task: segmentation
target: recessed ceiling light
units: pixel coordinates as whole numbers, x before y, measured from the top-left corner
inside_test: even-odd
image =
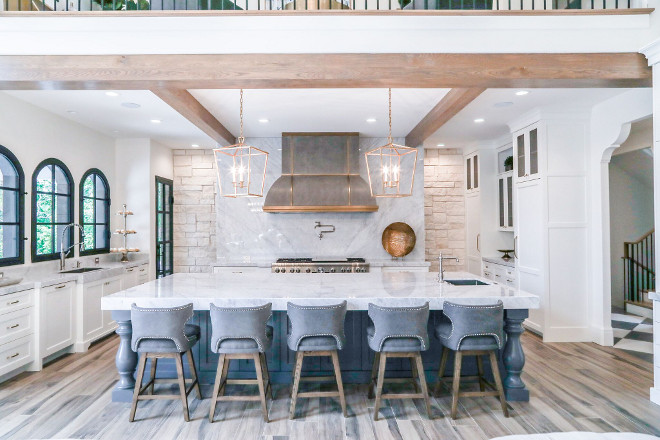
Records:
[[[365,122],[370,123],[375,123],[377,121],[376,118],[369,118],[365,120],[367,121]]]
[[[117,130],[112,130],[112,133],[119,133],[119,131]]]
[[[498,108],[502,108],[512,106],[515,104],[512,102],[508,101],[506,102],[498,102],[494,104],[494,107]]]
[[[115,97],[119,96],[119,93],[111,91],[107,91],[109,92],[105,92],[105,94],[106,96]]]
[[[199,148],[199,145],[197,144],[192,144],[191,147],[194,148]]]
[[[160,124],[162,121],[158,119],[151,119],[150,122],[156,124]]]
[[[268,123],[269,121],[269,119],[265,118],[261,118],[257,121],[260,123]]]
[[[475,121],[473,122],[478,123],[482,123],[486,120],[482,118],[478,118],[473,120]]]
[[[140,108],[140,105],[136,103],[130,102],[125,102],[121,103],[121,106],[132,109]]]
[[[529,94],[529,91],[524,90],[520,90],[515,93],[515,95],[519,96],[523,96]]]
[[[446,145],[443,143],[439,143],[438,142],[437,147],[443,147]]]
[[[74,115],[77,114],[77,111],[71,110],[67,110],[67,113]]]

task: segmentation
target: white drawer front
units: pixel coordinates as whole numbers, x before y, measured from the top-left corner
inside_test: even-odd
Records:
[[[0,345],[0,375],[5,374],[28,363],[33,361],[34,357],[34,350],[32,336],[26,336],[22,338],[6,344]]]
[[[29,289],[31,290],[27,290],[6,295],[0,296],[0,314],[6,313],[27,307],[33,306],[34,302],[34,289]]]
[[[33,333],[34,332],[33,315],[34,308],[31,307],[4,314],[0,315],[0,345],[6,343],[10,342]]]

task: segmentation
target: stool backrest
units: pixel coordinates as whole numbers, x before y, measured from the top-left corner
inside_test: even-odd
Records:
[[[260,352],[264,352],[266,345],[266,330],[267,322],[272,315],[272,303],[254,307],[219,307],[211,303],[210,306],[210,313],[212,328],[211,346],[213,350],[217,350],[224,339],[250,339],[254,340],[258,347]]]
[[[375,332],[370,341],[370,347],[376,348],[380,351],[384,342],[390,338],[418,338],[421,344],[422,350],[427,350],[429,346],[428,328],[429,310],[429,304],[427,301],[424,305],[415,307],[383,307],[370,303],[368,307],[368,315],[374,324]]]
[[[293,303],[287,303],[287,311],[290,327],[290,331],[288,337],[289,347],[298,349],[301,341],[306,337],[322,336],[335,337],[338,349],[342,349],[345,343],[344,324],[347,307],[347,302],[343,301],[342,303],[334,305],[322,306],[307,306],[297,305]]]
[[[495,304],[487,305],[464,305],[445,301],[443,304],[443,315],[450,320],[452,325],[452,329],[449,337],[443,340],[444,344],[453,350],[458,350],[462,341],[467,337],[488,336],[492,336],[497,342],[498,347],[502,348],[504,342],[503,319],[503,303],[499,299]]]
[[[188,349],[189,345],[189,341],[184,332],[185,323],[193,316],[193,304],[191,303],[182,306],[169,308],[142,308],[133,303],[131,307],[132,337],[131,345],[132,349],[137,352],[141,340],[146,339],[164,339],[171,340],[181,352]]]

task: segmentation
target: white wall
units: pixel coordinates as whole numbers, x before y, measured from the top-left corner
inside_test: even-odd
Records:
[[[25,197],[25,233],[28,239],[25,243],[25,261],[28,265],[31,261],[31,250],[30,252],[32,175],[37,165],[46,158],[56,158],[63,162],[70,170],[74,181],[74,221],[79,222],[79,184],[84,173],[91,168],[98,168],[105,174],[110,184],[112,203],[111,210],[115,210],[118,206],[115,170],[115,157],[114,140],[90,129],[3,93],[0,93],[0,144],[9,149],[19,160],[25,174],[26,189],[28,193]],[[113,228],[115,219],[111,215],[111,221]]]
[[[648,232],[654,227],[653,200],[653,189],[615,165],[616,155],[609,166],[610,198],[610,218],[611,288],[612,306],[624,307],[623,276],[623,243],[627,241],[635,241]]]

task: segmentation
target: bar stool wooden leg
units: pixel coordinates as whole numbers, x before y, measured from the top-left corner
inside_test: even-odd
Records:
[[[418,376],[421,388],[421,393],[423,394],[427,411],[428,419],[433,419],[432,414],[428,389],[425,375],[421,355],[422,354],[418,353],[414,356],[414,360],[416,364],[417,376]],[[412,368],[412,361],[411,366]]]
[[[498,365],[496,356],[494,351],[490,351],[489,355],[491,366],[493,373],[495,385],[499,394],[499,397],[502,409],[504,413],[505,417],[509,417],[508,407],[506,402]]]
[[[379,359],[378,380],[377,380],[375,401],[374,408],[374,421],[377,421],[381,402],[381,399],[384,381],[385,372],[387,356],[387,353],[381,353]]]
[[[189,412],[187,398],[185,379],[183,367],[183,354],[181,353],[174,356],[177,371],[179,388],[180,388],[182,406],[183,406],[184,419],[187,423],[190,421],[189,416]]]
[[[191,376],[196,390],[197,395],[200,400],[203,399],[201,392],[194,359],[193,355],[191,350],[188,350],[186,354],[191,372]]]
[[[264,383],[263,370],[260,353],[255,353],[253,357],[256,373],[257,383],[259,391],[259,395],[263,413],[264,421],[268,423],[269,422],[268,413],[268,409],[266,399],[266,393]]]
[[[440,365],[439,367],[437,379],[434,390],[434,395],[437,396],[439,395],[444,379],[444,375],[447,362],[449,353],[449,349],[447,347],[443,347]]]
[[[213,392],[211,399],[211,405],[209,415],[209,422],[213,424],[213,420],[217,402],[217,398],[218,396],[221,383],[222,374],[224,370],[225,355],[220,353],[216,374]]]
[[[478,372],[478,378],[480,391],[483,392],[485,391],[485,381],[482,356],[478,353],[476,356]]]
[[[263,373],[266,381],[266,390],[268,395],[271,400],[273,399],[272,392],[272,384],[271,384],[269,372],[267,360],[265,356],[265,353],[260,353],[262,369],[263,369]]]
[[[332,363],[333,362],[335,376],[339,393],[340,403],[342,408],[343,416],[347,418],[347,412],[343,384],[338,356],[336,349],[331,352]]]
[[[153,395],[154,391],[156,375],[158,358],[152,358],[151,361],[150,374],[150,378],[152,382],[150,387],[148,391],[148,394]]]
[[[228,372],[230,364],[230,360],[225,354],[223,357],[222,371],[220,381],[220,387],[219,391],[218,396],[224,396],[226,389],[228,374]]]
[[[455,354],[454,376],[453,378],[452,401],[451,418],[456,419],[457,414],[457,410],[459,395],[460,385],[460,381],[462,362],[462,352],[458,350]]]
[[[291,396],[291,401],[289,417],[290,419],[294,419],[295,413],[295,409],[298,392],[304,355],[300,350],[296,354],[296,362],[294,372],[294,379]]]
[[[372,367],[371,379],[369,384],[368,393],[368,398],[370,399],[374,398],[375,394],[374,393],[374,389],[377,378],[380,355],[380,352],[375,352]]]
[[[411,357],[410,356],[409,360],[412,377],[413,380],[412,380],[414,388],[416,393],[420,393],[420,388],[417,382],[419,374],[416,367],[415,366],[415,358]]]
[[[142,387],[142,383],[144,374],[147,357],[146,352],[140,356],[136,380],[129,419],[129,422],[133,422],[134,420],[137,407],[138,399],[139,394]]]

